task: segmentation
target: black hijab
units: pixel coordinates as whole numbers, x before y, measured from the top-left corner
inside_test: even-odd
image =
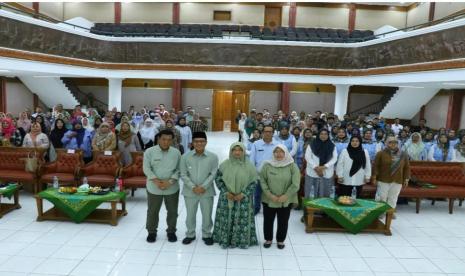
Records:
[[[55,122],[53,130],[52,130],[50,135],[50,139],[52,143],[55,148],[62,148],[63,146],[62,142],[61,141],[64,135],[67,131],[64,121],[61,119],[56,119]],[[59,121],[63,122],[61,123],[63,124],[61,129],[60,130],[57,126],[57,122]]]
[[[319,165],[322,166],[326,164],[332,157],[335,146],[333,142],[331,142],[329,135],[329,133],[327,129],[321,129],[318,134],[316,138],[312,141],[311,145],[311,149],[314,155],[315,154],[319,159]],[[320,134],[325,131],[328,135],[328,139],[326,141],[322,141],[320,138]]]
[[[366,158],[365,153],[362,146],[362,138],[358,136],[353,136],[350,140],[347,149],[348,152],[350,157],[353,161],[350,171],[349,175],[352,177],[355,174],[363,167],[364,169],[366,166]],[[352,147],[351,143],[353,139],[358,139],[360,143],[359,147],[356,148]]]

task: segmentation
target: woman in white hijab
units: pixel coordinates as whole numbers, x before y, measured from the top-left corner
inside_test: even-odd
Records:
[[[265,241],[264,247],[269,249],[273,240],[273,226],[276,215],[277,217],[277,223],[278,227],[276,236],[277,246],[280,250],[285,247],[284,242],[286,238],[290,213],[293,204],[297,204],[298,200],[297,193],[300,186],[300,171],[289,152],[286,146],[279,144],[273,150],[273,159],[265,161],[260,173],[260,184],[263,191],[262,197],[264,224],[263,229]]]
[[[86,117],[84,117],[81,119],[82,127],[90,132],[91,132],[95,129],[94,128],[90,123],[89,119]]]
[[[165,126],[165,123],[161,117],[159,113],[155,114],[154,121],[154,125],[157,130],[161,129],[160,128]]]
[[[154,145],[155,137],[158,132],[158,130],[153,123],[153,119],[147,118],[144,122],[144,123],[143,127],[139,130],[138,134],[137,134],[140,140],[143,151],[153,146]]]

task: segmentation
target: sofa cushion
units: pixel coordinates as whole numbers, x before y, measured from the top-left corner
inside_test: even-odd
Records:
[[[123,183],[124,187],[143,188],[145,188],[147,179],[145,176],[135,176],[133,177],[125,178]]]
[[[113,187],[115,184],[115,179],[113,176],[107,175],[98,174],[94,174],[94,175],[87,176],[88,183],[92,186],[96,186]]]
[[[419,181],[429,183],[436,185],[461,186],[465,186],[465,176],[464,172],[462,168],[457,166],[445,167],[411,167],[411,175]]]
[[[46,174],[41,177],[41,183],[53,183],[53,177],[56,176],[58,177],[60,186],[74,186],[75,184],[75,179],[74,174],[66,173],[49,173],[51,174]]]
[[[0,178],[1,180],[10,181],[12,181],[31,182],[35,180],[35,175],[32,174],[27,172],[23,169],[21,170],[17,170],[7,169],[9,170],[4,169],[0,169]]]

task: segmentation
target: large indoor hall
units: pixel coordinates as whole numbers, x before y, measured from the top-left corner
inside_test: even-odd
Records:
[[[465,82],[465,2],[247,2],[206,1],[196,2],[75,2],[0,2],[0,276],[39,275],[106,276],[172,276],[369,275],[409,276],[418,275],[465,275]]]

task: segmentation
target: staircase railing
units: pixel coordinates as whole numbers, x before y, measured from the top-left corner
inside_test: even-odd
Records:
[[[380,100],[357,109],[349,112],[349,116],[352,117],[356,116],[360,114],[379,114],[391,99],[394,95],[396,92],[397,88],[394,89],[389,89],[392,91],[388,91],[384,93]]]
[[[99,110],[108,110],[108,104],[105,103],[96,98],[90,93],[86,93],[80,90],[78,86],[76,86],[72,80],[73,79],[67,78],[61,78],[61,79],[65,85],[79,102],[88,106],[89,107],[97,108]]]

